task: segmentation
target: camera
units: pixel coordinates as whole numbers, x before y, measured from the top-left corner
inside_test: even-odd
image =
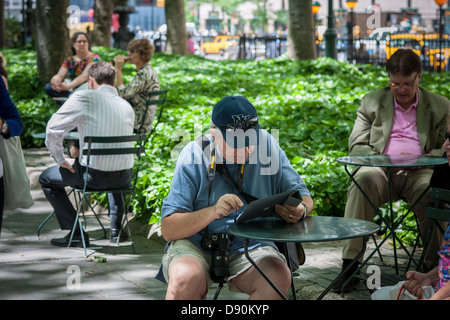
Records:
[[[220,282],[224,280],[224,278],[229,276],[228,261],[228,250],[234,240],[234,236],[227,233],[221,233],[211,234],[205,233],[202,239],[201,245],[203,249],[207,251],[211,250],[211,264],[210,273],[212,280],[216,282]]]

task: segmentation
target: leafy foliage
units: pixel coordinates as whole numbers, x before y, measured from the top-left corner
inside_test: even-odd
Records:
[[[196,56],[180,56],[156,53],[151,62],[160,76],[162,88],[169,88],[169,93],[162,119],[156,131],[149,139],[133,204],[135,213],[145,222],[155,223],[159,221],[162,202],[169,190],[179,150],[187,143],[208,131],[211,110],[216,102],[227,95],[241,95],[247,97],[258,110],[262,127],[277,135],[281,146],[291,161],[294,168],[302,177],[310,190],[315,201],[315,214],[343,216],[349,180],[342,166],[336,163],[336,158],[347,155],[347,143],[361,98],[368,92],[384,87],[387,83],[387,73],[381,68],[368,65],[358,66],[339,62],[326,58],[295,62],[285,58],[259,61],[212,61]],[[46,123],[57,106],[46,97],[43,88],[39,86],[35,62],[35,51],[6,50],[10,74],[10,85],[12,97],[17,104],[25,123],[24,147],[40,146],[41,141],[33,141],[30,134],[44,131]],[[450,98],[449,74],[423,73],[421,86]],[[125,54],[118,50],[97,47],[93,49],[105,61],[109,61],[117,54]],[[135,75],[134,66],[127,65],[124,70],[125,83]]]
[[[24,147],[33,146],[43,146],[43,141],[37,140],[33,141],[32,134],[44,131],[46,124],[50,117],[57,109],[57,105],[46,94],[43,87],[40,86],[36,62],[36,52],[32,50],[12,49],[3,51],[8,62],[7,68],[9,73],[8,80],[11,97],[20,111],[22,119],[24,123],[24,131],[21,137]]]

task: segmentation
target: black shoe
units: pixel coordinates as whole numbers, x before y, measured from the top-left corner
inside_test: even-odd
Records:
[[[50,243],[54,246],[63,247],[68,247],[70,241],[70,237],[71,233],[70,233],[63,238],[59,238],[51,239]],[[83,247],[83,244],[81,235],[78,231],[78,234],[74,234],[70,247]],[[87,233],[83,231],[84,233],[84,238],[86,246],[87,248],[89,245],[89,238]]]
[[[340,279],[337,281],[333,287],[333,291],[336,293],[343,294],[341,293],[346,293],[355,288],[359,283],[360,282],[358,278],[354,277],[345,285],[345,288],[342,288],[347,281],[349,280],[353,273],[357,270],[359,263],[355,263],[350,269],[346,270],[350,264],[351,264],[352,260],[343,259],[343,261],[342,270],[340,275],[342,275]]]
[[[119,233],[120,233],[120,237],[119,242],[125,241],[127,239],[127,235],[122,229],[122,232],[119,231],[121,230],[116,228],[111,228],[110,231],[110,243],[117,243],[118,241]]]

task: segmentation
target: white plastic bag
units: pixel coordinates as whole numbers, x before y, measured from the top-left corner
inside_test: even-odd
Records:
[[[377,290],[371,295],[373,301],[374,300],[391,300],[390,296],[390,292],[394,286],[384,286],[386,287],[382,287]]]
[[[380,288],[372,294],[372,300],[418,300],[429,299],[434,293],[434,289],[430,286],[422,286],[422,294],[419,298],[415,296],[408,291],[403,287],[405,281],[401,281],[394,286],[388,286]]]

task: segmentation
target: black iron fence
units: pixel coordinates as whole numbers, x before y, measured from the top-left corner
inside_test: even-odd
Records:
[[[423,64],[424,70],[431,71],[450,71],[450,40],[448,35],[444,35],[441,40],[438,34],[396,34],[390,35],[389,40],[354,39],[338,38],[336,42],[337,60],[343,62],[358,63],[362,64],[385,65],[387,61],[394,52],[400,48],[411,48],[420,56]],[[250,59],[259,60],[276,58],[287,52],[287,38],[276,35],[267,35],[260,37],[241,37],[234,40],[223,50],[213,53],[220,56],[224,59]],[[195,54],[210,55],[204,49],[203,44],[214,41],[214,37],[197,37],[193,39],[195,44]],[[316,41],[317,56],[325,56],[325,41]],[[157,51],[160,50],[164,51],[165,45],[165,39],[154,39],[154,43],[158,46]]]
[[[283,37],[271,36],[265,36],[263,37],[248,37],[250,38],[242,37],[240,38],[239,45],[238,58],[243,59],[269,59],[276,58],[283,54],[287,51],[287,38]]]
[[[390,36],[389,40],[382,40],[356,39],[351,40],[347,39],[337,39],[337,60],[353,63],[369,63],[375,65],[385,65],[387,61],[394,52],[400,48],[410,48],[416,52],[421,58],[424,70],[429,71],[450,71],[450,40],[447,34],[441,39],[435,34],[424,35],[416,34],[399,34]],[[325,44],[323,41],[318,44],[318,55],[323,57],[325,50]]]

